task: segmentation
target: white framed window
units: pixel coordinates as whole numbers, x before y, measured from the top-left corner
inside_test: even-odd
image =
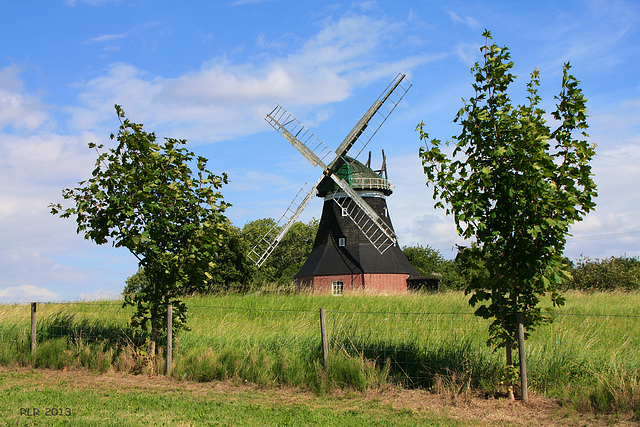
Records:
[[[340,247],[344,247],[346,244],[346,238],[344,237],[340,237],[338,240],[338,246]]]
[[[341,213],[342,217],[348,216],[347,210],[348,209],[344,207],[342,208],[341,209]]]
[[[343,294],[344,285],[342,281],[333,281],[332,284],[332,295],[337,296],[339,296]]]

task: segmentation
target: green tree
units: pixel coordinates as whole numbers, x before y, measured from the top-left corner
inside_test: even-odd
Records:
[[[114,247],[125,247],[137,258],[147,280],[141,280],[138,293],[125,295],[125,305],[135,306],[131,324],[150,330],[153,351],[160,332],[166,326],[166,305],[172,304],[175,311],[174,319],[177,327],[184,325],[186,318],[186,307],[182,300],[184,288],[201,289],[213,276],[215,266],[213,259],[220,247],[224,236],[226,220],[223,213],[228,204],[224,202],[218,189],[227,182],[227,175],[217,176],[206,169],[207,159],[195,155],[182,146],[187,141],[166,138],[164,143],[157,143],[155,134],[145,132],[142,125],[130,122],[121,107],[116,104],[115,108],[121,124],[117,137],[111,134],[111,140],[117,139],[117,146],[100,154],[101,145],[88,144],[99,153],[91,179],[79,182],[79,187],[62,190],[63,199],[73,200],[75,205],[65,209],[60,203],[50,205],[52,214],[65,218],[76,215],[77,232],[100,245],[111,241]],[[198,172],[193,175],[190,165],[196,166]]]
[[[249,290],[253,275],[255,274],[255,268],[247,256],[249,250],[249,246],[243,237],[240,228],[233,226],[230,222],[226,224],[225,235],[220,248],[214,257],[214,261],[216,268],[211,277],[207,282],[207,286],[203,293],[212,294],[219,292],[245,292]],[[187,289],[188,293],[201,293],[203,289]]]
[[[144,273],[144,269],[140,266],[137,271],[132,276],[128,277],[125,281],[125,286],[122,292],[123,298],[131,298],[137,293],[141,291],[141,290],[150,286],[149,280]]]
[[[413,267],[417,270],[420,275],[424,277],[432,277],[436,274],[442,274],[442,268],[445,262],[443,257],[440,252],[429,246],[415,245],[417,246],[404,246],[402,250],[404,254]]]
[[[538,304],[542,296],[549,294],[554,305],[563,305],[563,299],[555,288],[570,278],[562,256],[569,228],[595,207],[596,188],[589,163],[595,154],[594,146],[587,143],[586,101],[576,79],[569,74],[570,64],[564,64],[561,90],[552,116],[558,123],[553,131],[546,122],[537,89],[539,82],[539,70],[533,71],[527,87],[527,105],[513,106],[506,90],[516,77],[509,72],[513,67],[508,48],[490,44],[491,34],[484,30],[485,44],[481,47],[482,59],[473,66],[475,96],[466,101],[454,120],[462,126],[461,134],[453,137],[455,144],[450,157],[441,150],[441,141],[429,138],[422,122],[418,127],[420,138],[427,143],[420,151],[428,184],[433,186],[435,204],[453,216],[459,234],[466,238],[474,238],[476,245],[465,254],[466,262],[480,267],[465,291],[471,295],[469,302],[478,316],[492,320],[488,345],[507,348],[507,363],[511,362],[511,350],[516,340],[516,313],[522,312],[527,333],[546,320]]]

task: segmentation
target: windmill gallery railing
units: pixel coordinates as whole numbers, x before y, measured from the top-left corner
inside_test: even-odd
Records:
[[[360,189],[366,189],[387,190],[391,190],[391,184],[387,179],[383,178],[360,177],[354,178],[356,177],[347,179],[349,183],[353,188]]]

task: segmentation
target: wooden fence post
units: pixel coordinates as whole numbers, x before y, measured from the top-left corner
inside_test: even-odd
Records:
[[[328,345],[326,325],[326,314],[324,308],[320,308],[320,317],[321,329],[322,347],[323,359],[325,370],[328,366]]]
[[[518,312],[516,316],[518,327],[518,336],[519,356],[520,366],[521,388],[521,397],[523,402],[527,402],[528,398],[527,372],[526,363],[525,349],[524,326],[524,316],[522,312]]]
[[[172,364],[172,306],[170,303],[167,307],[167,334],[166,357],[166,376],[169,377],[171,376]]]
[[[31,342],[30,344],[31,354],[34,355],[36,350],[36,307],[37,303],[32,301],[31,306]]]

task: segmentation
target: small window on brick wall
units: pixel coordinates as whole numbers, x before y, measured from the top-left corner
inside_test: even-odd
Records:
[[[337,296],[342,295],[343,293],[343,289],[344,285],[342,281],[333,281],[332,284],[332,295]]]
[[[346,244],[346,238],[342,237],[338,239],[338,246],[340,247],[344,247]]]

